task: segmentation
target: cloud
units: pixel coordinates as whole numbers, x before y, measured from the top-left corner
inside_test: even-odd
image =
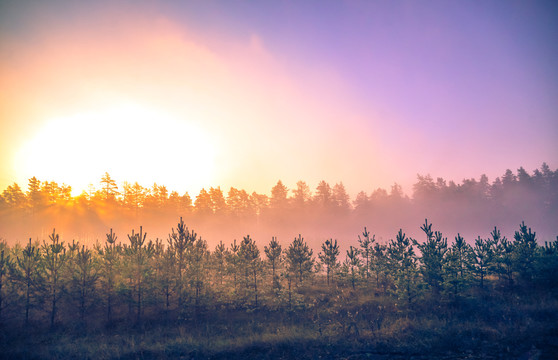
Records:
[[[84,119],[88,113],[100,113],[130,102],[165,111],[174,117],[202,128],[220,145],[217,157],[219,170],[212,186],[223,182],[261,191],[281,177],[320,179],[327,176],[341,161],[334,154],[344,154],[343,146],[335,135],[339,131],[338,117],[343,110],[336,109],[330,92],[319,89],[323,84],[297,78],[265,48],[264,40],[254,33],[249,39],[234,39],[226,46],[213,49],[194,37],[187,27],[162,17],[146,17],[141,15],[127,17],[114,23],[103,17],[95,24],[59,26],[53,30],[44,30],[34,47],[14,39],[6,46],[14,56],[4,61],[2,74],[4,91],[12,94],[12,113],[23,118],[24,124],[11,130],[32,137],[30,128],[39,129],[47,122],[62,118]],[[33,104],[34,112],[26,113],[24,104]],[[93,136],[85,130],[75,136]]]

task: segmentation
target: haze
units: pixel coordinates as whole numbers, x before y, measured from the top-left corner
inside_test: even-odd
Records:
[[[370,196],[377,188],[390,189],[396,182],[410,198],[418,175],[460,182],[486,174],[491,183],[508,169],[526,168],[530,174],[545,161],[553,170],[558,162],[558,67],[558,10],[555,2],[368,2],[265,2],[261,3],[100,1],[70,3],[63,1],[37,2],[2,1],[0,9],[0,190],[17,183],[26,191],[29,178],[69,185],[74,198],[99,186],[99,179],[107,172],[121,186],[126,181],[151,189],[154,182],[182,195],[187,192],[194,200],[202,188],[239,189],[268,195],[279,179],[291,192],[302,179],[313,192],[322,180],[333,186],[342,182],[352,202],[361,190]],[[353,238],[367,223],[365,218],[348,231]],[[408,222],[395,216],[390,234]],[[426,214],[419,214],[409,225],[417,228]],[[180,213],[166,220],[174,225]],[[519,215],[508,221],[516,227]],[[104,223],[99,236],[112,224]]]
[[[45,3],[8,1],[1,4],[0,79],[1,152],[0,189],[16,182],[24,185],[31,176],[68,183],[77,195],[107,171],[118,181],[137,181],[145,187],[157,181],[181,193],[188,191],[195,196],[202,187],[232,186],[266,193],[280,178],[290,188],[301,178],[315,187],[321,179],[333,184],[342,180],[350,193],[390,187],[396,181],[409,194],[418,172],[457,181],[484,173],[493,179],[509,168],[537,169],[544,160],[554,167],[558,156],[557,142],[558,54],[556,6],[553,2],[486,2],[478,3],[350,2],[232,4],[227,2],[148,2],[104,1],[71,3],[59,1]]]

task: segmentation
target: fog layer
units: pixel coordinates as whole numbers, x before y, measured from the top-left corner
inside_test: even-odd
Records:
[[[342,249],[355,245],[365,226],[381,243],[393,238],[400,228],[420,242],[425,236],[419,228],[426,218],[451,241],[459,233],[471,244],[477,236],[487,237],[496,225],[509,239],[522,221],[536,231],[539,242],[554,240],[558,234],[558,170],[552,170],[544,163],[541,168],[529,173],[521,167],[515,173],[508,169],[502,176],[491,181],[484,175],[457,183],[440,178],[418,175],[411,198],[396,184],[389,190],[377,189],[370,193],[361,192],[351,199],[342,183],[331,185],[322,180],[314,190],[300,180],[295,189],[289,189],[279,181],[268,194],[249,193],[245,190],[232,188],[226,192],[218,187],[202,191],[194,200],[186,193],[182,195],[167,190],[165,186],[155,184],[150,188],[128,183],[118,186],[108,173],[103,176],[97,189],[93,188],[77,197],[71,197],[71,187],[31,178],[25,192],[17,183],[7,187],[0,197],[0,237],[10,243],[22,243],[30,238],[44,240],[55,227],[65,242],[74,239],[87,244],[104,241],[105,236],[112,228],[123,241],[130,232],[142,226],[149,238],[166,240],[181,216],[189,228],[196,231],[212,248],[221,241],[227,244],[248,234],[262,247],[275,235],[281,244],[288,244],[300,233],[313,249],[317,249],[327,238],[337,239]]]

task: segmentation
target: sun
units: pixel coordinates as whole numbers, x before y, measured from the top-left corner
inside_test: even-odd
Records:
[[[217,144],[210,135],[187,118],[175,116],[161,110],[134,103],[126,103],[107,109],[83,112],[68,116],[50,119],[20,148],[15,160],[15,167],[21,176],[27,178],[35,176],[41,180],[52,180],[62,182],[72,186],[74,195],[88,188],[89,184],[97,185],[103,173],[108,172],[118,182],[137,182],[145,186],[149,186],[156,182],[161,185],[166,185],[169,190],[186,191],[196,191],[214,181]]]

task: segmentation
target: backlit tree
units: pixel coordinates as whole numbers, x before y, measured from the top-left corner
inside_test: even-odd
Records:
[[[32,298],[35,293],[35,288],[42,282],[41,275],[41,253],[38,246],[32,244],[31,237],[26,247],[22,250],[21,255],[16,257],[17,260],[16,265],[16,275],[18,280],[24,286],[25,308],[25,325],[28,326]]]
[[[272,237],[272,239],[269,244],[269,246],[264,246],[264,251],[272,270],[272,287],[277,288],[279,284],[279,278],[275,271],[281,266],[282,260],[282,247],[278,242],[276,237]]]
[[[50,322],[50,326],[53,327],[56,319],[58,301],[60,300],[61,294],[65,286],[65,280],[63,277],[63,270],[67,259],[66,248],[63,241],[61,243],[59,237],[54,228],[52,233],[49,237],[49,241],[44,241],[41,247],[44,278],[45,292],[45,296],[49,304]]]
[[[299,283],[303,282],[304,278],[310,275],[314,264],[313,251],[299,234],[288,247],[286,254],[286,259],[289,272],[295,276]]]
[[[106,201],[113,201],[115,200],[117,195],[118,195],[118,187],[116,183],[110,176],[106,171],[101,180],[101,186],[102,190],[103,198]]]
[[[318,257],[326,269],[326,273],[327,285],[330,286],[330,278],[332,278],[335,271],[339,265],[337,259],[339,252],[339,247],[336,240],[328,239],[322,245],[322,252],[318,253]]]

